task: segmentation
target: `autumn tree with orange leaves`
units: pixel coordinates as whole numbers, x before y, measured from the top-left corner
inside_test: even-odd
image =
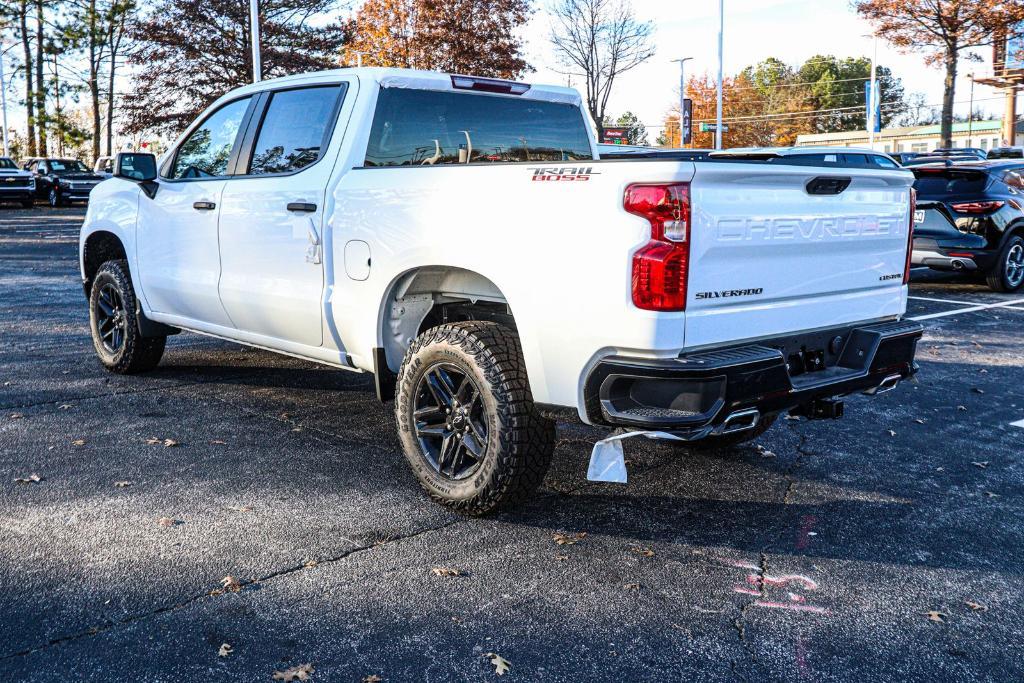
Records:
[[[945,66],[945,75],[941,133],[944,147],[951,147],[955,87],[958,65],[964,51],[995,43],[1013,33],[1024,19],[1024,0],[856,0],[854,4],[858,13],[872,23],[878,35],[906,52],[925,51],[928,63]]]
[[[519,78],[530,69],[522,54],[522,45],[516,34],[529,18],[530,0],[368,0],[349,24],[350,42],[345,46],[344,59],[349,64],[357,63],[357,52],[362,54],[362,65],[410,68],[504,78]]]

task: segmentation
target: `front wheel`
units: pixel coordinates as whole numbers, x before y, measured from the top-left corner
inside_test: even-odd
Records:
[[[554,449],[555,431],[553,422],[540,416],[533,402],[519,340],[515,334],[497,323],[472,321],[434,327],[418,337],[408,350],[397,378],[396,419],[404,453],[421,485],[436,502],[463,513],[480,516],[526,499],[537,488],[546,474]]]
[[[1009,238],[1001,251],[997,263],[987,277],[987,282],[990,288],[998,292],[1012,293],[1018,291],[1024,283],[1024,238],[1017,236]]]
[[[107,370],[120,374],[131,374],[151,370],[157,366],[164,352],[166,337],[143,337],[139,330],[136,313],[136,300],[126,260],[107,261],[102,265],[93,280],[90,297],[90,324],[95,350],[101,362]]]

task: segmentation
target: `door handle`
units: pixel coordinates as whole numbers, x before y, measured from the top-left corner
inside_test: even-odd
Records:
[[[197,210],[212,210],[216,208],[216,204],[214,202],[206,201],[198,201],[193,203],[193,208]]]
[[[297,202],[292,202],[287,204],[287,210],[295,212],[315,212],[317,209],[317,205],[313,203]]]

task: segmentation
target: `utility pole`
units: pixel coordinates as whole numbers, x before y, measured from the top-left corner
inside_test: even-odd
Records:
[[[877,34],[873,34],[873,53],[871,65],[870,96],[868,118],[869,146],[873,151],[875,142],[876,114],[879,110],[880,99],[877,90],[876,63],[877,63],[877,49],[878,43]]]
[[[250,0],[251,41],[252,58],[253,66],[253,82],[259,82],[261,78],[260,28],[259,19],[258,0]]]
[[[719,0],[719,21],[718,44],[718,67],[717,90],[716,122],[715,149],[722,149],[723,103],[723,72],[724,50],[724,0]]]
[[[680,98],[679,102],[680,112],[679,116],[680,132],[680,147],[685,146],[684,120],[685,120],[684,114],[686,95],[685,66],[685,62],[693,59],[692,57],[677,59],[672,61],[680,64]]]

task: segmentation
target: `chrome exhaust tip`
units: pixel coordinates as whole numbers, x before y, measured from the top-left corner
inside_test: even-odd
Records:
[[[874,396],[886,393],[896,388],[902,379],[901,374],[894,374],[887,377],[877,386],[864,392],[865,394]]]
[[[731,413],[715,431],[714,434],[725,434],[748,430],[756,427],[760,421],[760,412],[756,409],[748,409]]]

